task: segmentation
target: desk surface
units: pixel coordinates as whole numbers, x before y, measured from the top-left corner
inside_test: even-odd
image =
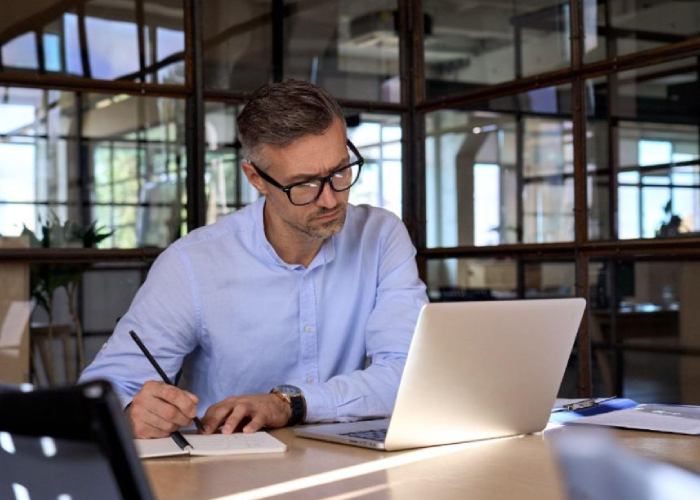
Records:
[[[365,498],[462,498],[499,499],[508,498],[549,500],[565,498],[548,438],[556,432],[566,432],[569,428],[554,428],[540,434],[398,452],[382,452],[300,438],[296,438],[288,428],[272,432],[289,446],[285,454],[220,457],[175,457],[145,461],[145,467],[155,493],[158,499],[209,499],[233,495],[237,498],[266,498],[282,494],[290,498],[311,498],[332,497],[336,499]],[[700,472],[700,437],[622,430],[614,432],[621,443],[643,456],[670,461]]]

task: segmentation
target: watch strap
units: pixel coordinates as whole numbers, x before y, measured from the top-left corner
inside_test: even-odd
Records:
[[[289,404],[291,411],[291,415],[286,425],[288,426],[292,426],[297,424],[303,422],[306,412],[306,406],[305,399],[299,390],[299,395],[292,395],[285,392],[276,387],[271,390],[271,393],[275,395]]]

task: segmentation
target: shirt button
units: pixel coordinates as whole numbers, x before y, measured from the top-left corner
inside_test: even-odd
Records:
[[[306,381],[309,384],[313,384],[314,380],[315,379],[311,376],[307,376]]]
[[[315,331],[315,328],[313,326],[307,325],[304,328],[304,332],[309,333],[311,333]]]

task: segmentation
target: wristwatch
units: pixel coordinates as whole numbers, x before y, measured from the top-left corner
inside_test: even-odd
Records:
[[[291,409],[291,415],[286,425],[291,426],[300,423],[304,420],[306,412],[306,402],[302,392],[298,387],[284,384],[274,387],[270,392],[288,403]]]

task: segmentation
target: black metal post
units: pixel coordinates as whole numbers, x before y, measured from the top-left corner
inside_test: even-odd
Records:
[[[401,114],[402,132],[403,183],[402,190],[402,211],[403,219],[417,248],[425,248],[426,242],[425,146],[425,115],[415,107],[425,99],[425,83],[423,52],[423,16],[421,0],[399,0],[398,21],[400,48],[400,68],[401,102],[407,109]],[[425,259],[418,259],[419,272],[422,278],[426,278]]]
[[[186,100],[185,130],[187,153],[187,222],[188,230],[192,230],[205,224],[205,201],[204,184],[205,162],[205,138],[204,127],[205,113],[203,95],[204,78],[203,68],[202,34],[203,28],[201,4],[198,0],[185,0],[186,16],[186,62],[187,84],[192,91]]]
[[[272,0],[272,21],[271,25],[272,29],[272,73],[273,81],[280,82],[284,77],[284,19],[285,11],[284,0]]]
[[[574,222],[575,264],[576,272],[575,276],[576,296],[588,298],[589,286],[588,282],[589,258],[580,251],[582,245],[588,241],[588,209],[586,135],[587,122],[586,118],[585,79],[577,72],[572,84],[572,118],[574,161]],[[590,333],[588,327],[588,309],[582,320],[578,333],[576,346],[578,363],[578,397],[592,397],[592,355]],[[580,0],[572,0],[570,4],[571,38],[571,57],[573,71],[579,71],[583,65],[584,53],[584,39],[585,33],[583,24],[584,12],[584,3]]]

